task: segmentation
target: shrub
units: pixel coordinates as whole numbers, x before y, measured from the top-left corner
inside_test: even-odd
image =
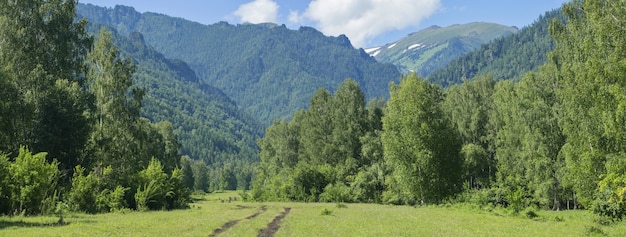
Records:
[[[130,190],[130,188],[125,188],[119,185],[112,191],[108,189],[102,191],[97,195],[96,199],[96,203],[99,212],[116,212],[126,207],[125,196],[126,191]]]
[[[134,196],[136,201],[137,206],[137,210],[142,211],[146,211],[152,209],[154,210],[159,204],[156,199],[160,192],[158,189],[159,184],[158,184],[153,180],[138,189]]]
[[[58,177],[58,163],[56,160],[48,163],[46,159],[47,153],[42,152],[33,155],[27,148],[21,146],[18,156],[14,162],[9,165],[9,172],[11,175],[11,191],[12,209],[18,213],[23,214],[40,214],[42,211],[42,205],[44,200],[51,195],[53,195]]]
[[[69,200],[71,209],[75,211],[83,211],[89,213],[96,213],[98,210],[96,199],[100,189],[99,179],[95,175],[89,174],[87,176],[83,175],[85,170],[79,164],[75,169],[71,183],[71,191],[69,195]]]
[[[329,184],[324,188],[324,192],[320,195],[320,201],[325,202],[351,202],[352,200],[352,196],[350,190],[350,188],[341,182],[338,183],[334,185],[333,184]]]
[[[168,175],[163,171],[163,167],[158,159],[153,158],[146,169],[142,170],[139,174],[140,185],[135,194],[135,202],[136,200],[138,210],[155,210],[164,209],[185,208],[190,200],[190,192],[182,181],[183,176],[182,171],[178,168],[173,170],[172,174],[168,179]]]

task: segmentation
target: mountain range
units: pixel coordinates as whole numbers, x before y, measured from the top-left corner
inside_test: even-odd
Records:
[[[552,21],[559,21],[566,24],[566,20],[560,9],[556,9],[547,12],[539,16],[536,21],[514,34],[499,38],[481,46],[475,50],[466,54],[451,60],[446,66],[431,73],[428,77],[430,82],[438,84],[444,87],[455,84],[459,84],[466,80],[470,80],[477,76],[484,76],[489,75],[496,81],[509,79],[516,80],[521,79],[522,75],[527,72],[537,70],[539,66],[543,65],[547,59],[547,53],[553,49],[555,44],[549,32],[549,28]]]
[[[360,49],[355,49],[346,36],[328,37],[312,27],[302,27],[297,30],[289,29],[283,25],[267,24],[248,24],[232,25],[222,21],[212,25],[204,25],[179,18],[153,13],[139,13],[130,7],[120,6],[106,8],[90,5],[78,4],[77,13],[92,22],[111,26],[124,36],[137,31],[144,36],[146,42],[166,57],[185,61],[197,74],[207,84],[220,89],[244,110],[256,118],[263,124],[268,125],[275,119],[285,119],[298,110],[306,108],[310,99],[318,88],[323,87],[333,92],[347,77],[357,81],[368,99],[388,97],[388,84],[399,80],[401,76],[395,65],[388,63],[381,63]]]
[[[79,17],[87,17],[92,34],[104,26],[115,32],[116,41],[125,56],[132,58],[137,65],[136,83],[146,89],[143,115],[154,122],[166,120],[171,121],[180,139],[182,153],[196,159],[203,159],[208,164],[217,164],[229,160],[258,161],[258,147],[255,140],[263,135],[263,129],[275,119],[289,119],[292,114],[307,107],[310,99],[317,89],[323,87],[332,92],[347,78],[352,78],[359,84],[368,99],[388,97],[388,84],[399,80],[402,73],[413,71],[444,87],[481,75],[493,75],[497,80],[518,78],[527,71],[534,70],[545,61],[545,54],[554,46],[547,29],[552,18],[562,19],[558,10],[548,12],[534,23],[520,30],[492,23],[473,23],[443,27],[433,26],[383,46],[366,49],[355,49],[346,36],[328,37],[311,27],[302,27],[296,30],[270,23],[233,25],[225,22],[205,25],[156,13],[139,13],[131,7],[119,6],[109,8],[80,4],[76,8]]]
[[[183,61],[167,58],[146,43],[142,34],[135,32],[125,36],[107,26],[91,22],[87,27],[88,31],[96,35],[101,28],[106,27],[113,32],[113,37],[122,57],[131,58],[136,66],[136,70],[133,77],[135,84],[146,91],[142,104],[142,116],[154,122],[170,121],[179,139],[182,154],[187,155],[195,159],[204,160],[206,164],[222,164],[227,161],[237,160],[247,162],[259,161],[256,141],[263,133],[263,127],[257,120],[246,113],[233,101],[220,90],[207,84],[198,78],[193,70]]]
[[[423,77],[428,76],[431,72],[444,67],[452,60],[477,49],[483,44],[489,43],[492,40],[516,33],[519,29],[493,23],[477,22],[465,24],[459,24],[446,27],[432,26],[417,32],[412,33],[397,41],[382,46],[365,49],[366,52],[375,57],[378,61],[383,62],[391,63],[398,66],[401,71],[405,72],[414,72]]]

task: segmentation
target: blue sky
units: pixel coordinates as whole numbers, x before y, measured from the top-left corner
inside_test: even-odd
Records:
[[[345,0],[197,0],[182,0],[178,1],[166,0],[80,0],[78,2],[110,7],[117,5],[133,6],[138,12],[157,12],[206,24],[211,24],[221,21],[226,21],[232,24],[247,22],[257,23],[270,21],[296,29],[302,25],[315,27],[327,35],[346,34],[356,47],[372,47],[392,42],[408,34],[433,25],[444,26],[474,22],[491,22],[520,28],[530,24],[541,14],[561,6],[566,0],[472,0]]]

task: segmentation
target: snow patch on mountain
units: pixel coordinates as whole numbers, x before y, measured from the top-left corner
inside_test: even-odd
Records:
[[[419,43],[415,43],[417,44],[413,44],[408,47],[407,50],[410,50],[415,48],[422,47],[423,45]]]
[[[364,49],[365,52],[369,54],[371,54],[376,51],[380,49],[382,47],[373,47],[375,48],[370,48]]]

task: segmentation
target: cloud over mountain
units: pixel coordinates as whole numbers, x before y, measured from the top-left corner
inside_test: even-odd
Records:
[[[313,0],[309,4],[306,10],[302,13],[291,12],[289,19],[293,22],[308,20],[314,22],[321,31],[329,35],[337,35],[344,34],[348,36],[353,44],[357,47],[361,47],[370,39],[388,31],[395,30],[399,30],[411,26],[419,25],[420,21],[436,12],[440,6],[440,0]]]
[[[271,0],[257,0],[241,5],[234,13],[235,16],[239,17],[242,22],[255,23],[276,22],[277,18],[278,12],[279,7],[277,3]]]

